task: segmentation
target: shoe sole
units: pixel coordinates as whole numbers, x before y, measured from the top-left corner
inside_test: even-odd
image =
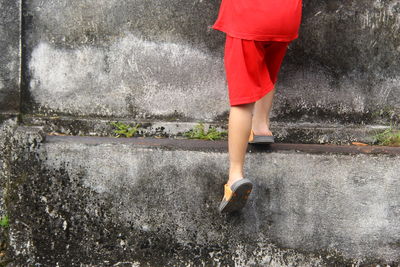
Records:
[[[274,143],[274,136],[264,136],[254,135],[254,136],[253,140],[248,143],[252,144],[270,144]]]
[[[219,208],[219,212],[222,213],[228,213],[242,209],[245,205],[252,190],[253,185],[251,181],[248,179],[244,178],[234,183],[231,188],[233,195],[229,201],[227,201],[223,200],[220,205]]]

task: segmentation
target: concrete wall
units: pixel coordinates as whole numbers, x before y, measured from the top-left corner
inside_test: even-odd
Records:
[[[189,121],[177,128],[184,129],[192,122],[225,120],[229,106],[223,66],[224,34],[209,29],[217,16],[219,1],[138,0],[24,1],[14,1],[0,0],[0,187],[0,215],[9,214],[11,227],[0,230],[0,265],[5,263],[3,251],[18,266],[37,264],[44,266],[114,266],[148,264],[155,266],[205,265],[304,266],[361,263],[399,263],[399,206],[399,156],[343,155],[320,155],[292,152],[250,153],[245,170],[256,183],[256,189],[245,212],[223,218],[216,213],[216,205],[222,197],[222,185],[226,179],[227,159],[226,149],[218,151],[145,147],[131,144],[130,140],[49,138],[47,143],[40,127],[18,127],[14,115],[20,110],[31,115],[72,115],[68,120],[85,119],[94,125],[91,129],[69,122],[65,129],[73,133],[101,131],[90,116],[104,116],[103,124],[116,117],[156,120],[157,127],[163,128],[163,121]],[[297,122],[318,122],[385,123],[398,120],[400,107],[399,56],[400,3],[396,0],[317,1],[305,0],[300,38],[291,44],[281,72],[273,114],[275,123],[294,122],[290,127],[302,127]],[[60,123],[52,117],[37,121],[39,125]],[[315,133],[315,127],[307,126],[308,131]]]
[[[19,109],[20,68],[20,0],[0,0],[0,113],[17,113]]]
[[[11,169],[9,168],[11,149],[11,140],[14,132],[17,127],[17,123],[16,118],[4,118],[0,114],[0,217],[2,220],[9,215],[5,202],[6,202],[6,195],[10,177],[10,173]],[[7,252],[9,245],[9,228],[3,225],[0,228],[0,265],[6,265],[10,259]]]
[[[339,0],[329,1],[305,0],[301,36],[298,41],[293,43],[292,50],[288,53],[287,60],[287,70],[282,77],[282,89],[279,94],[277,107],[278,116],[297,119],[296,113],[304,114],[303,118],[312,117],[317,117],[323,120],[329,120],[333,118],[346,122],[376,121],[380,117],[398,120],[400,112],[400,66],[398,62],[400,55],[400,3],[396,0],[383,1],[377,0],[360,0],[348,2]]]
[[[224,34],[209,29],[216,18],[220,1],[168,1],[88,0],[78,1],[56,0],[45,2],[33,0],[26,2],[24,8],[27,62],[27,72],[24,77],[29,85],[24,94],[27,98],[25,109],[32,113],[138,118],[197,120],[214,120],[226,117],[229,106],[223,66],[223,54]],[[339,0],[326,1],[304,0],[304,10],[300,38],[291,44],[281,72],[274,112],[274,120],[375,123],[398,119],[400,98],[399,66],[397,60],[400,54],[399,39],[400,18],[398,1],[360,0],[350,2]]]
[[[373,155],[315,154],[293,152],[249,153],[246,168],[246,176],[254,181],[255,187],[247,207],[240,213],[224,216],[218,215],[217,206],[222,198],[228,160],[226,148],[217,142],[188,141],[186,145],[162,147],[154,140],[145,144],[139,140],[85,137],[45,137],[33,128],[21,127],[14,134],[10,181],[6,196],[7,209],[10,215],[10,255],[16,255],[14,264],[23,264],[27,262],[51,266],[70,266],[82,264],[86,266],[116,266],[122,262],[136,266],[214,266],[303,266],[339,266],[354,264],[398,264],[400,260],[399,193],[400,188],[398,156]]]
[[[29,92],[37,105],[31,112],[52,111],[76,115],[93,115],[138,117],[153,116],[174,116],[211,119],[225,111],[227,93],[225,89],[225,81],[221,78],[224,74],[220,55],[223,36],[211,31],[207,28],[217,14],[218,3],[209,1],[76,1],[76,2],[57,0],[45,5],[40,1],[30,1],[26,4],[32,29],[26,30],[30,58],[29,63],[30,81]]]

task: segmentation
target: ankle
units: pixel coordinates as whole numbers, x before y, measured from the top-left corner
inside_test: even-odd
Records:
[[[263,135],[272,136],[273,134],[269,128],[268,126],[264,126],[262,127],[254,127],[252,128],[254,135]]]
[[[239,173],[237,174],[230,174],[227,183],[229,187],[234,183],[239,180],[244,178],[243,175],[244,174]]]
[[[252,122],[252,126],[253,130],[255,128],[265,128],[265,127],[269,128],[270,124],[270,122],[267,118],[267,120],[263,119],[265,120],[254,120],[253,118]]]

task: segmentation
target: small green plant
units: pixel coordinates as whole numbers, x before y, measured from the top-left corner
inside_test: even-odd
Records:
[[[226,131],[219,132],[215,127],[209,127],[208,131],[206,132],[202,123],[200,123],[194,127],[195,128],[185,133],[184,132],[184,136],[189,138],[192,139],[196,139],[213,140],[217,140],[221,139],[227,135]]]
[[[7,215],[5,215],[1,217],[0,220],[0,226],[4,228],[8,227],[9,225],[9,219]]]
[[[112,125],[117,129],[113,131],[118,136],[116,137],[121,137],[121,136],[129,138],[130,137],[134,136],[138,130],[140,124],[137,124],[134,126],[128,124],[128,125],[121,122],[111,122],[111,126]]]
[[[375,135],[374,137],[378,145],[387,146],[400,146],[400,130],[397,130],[392,127],[394,126],[391,126],[391,127],[382,132]]]

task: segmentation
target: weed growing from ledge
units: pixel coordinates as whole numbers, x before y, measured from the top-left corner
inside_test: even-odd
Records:
[[[394,126],[392,126],[388,129],[387,129],[381,133],[375,135],[374,137],[378,145],[387,146],[400,146],[400,130],[397,130],[392,127]]]
[[[1,217],[0,220],[0,226],[4,228],[8,227],[9,225],[9,220],[7,215],[5,215]]]
[[[212,140],[217,140],[221,139],[227,135],[226,131],[219,132],[215,127],[210,127],[208,131],[206,132],[202,123],[200,123],[194,127],[195,128],[183,134],[183,135],[191,139],[195,139]]]
[[[134,126],[128,125],[121,122],[111,122],[111,125],[115,127],[117,129],[113,131],[117,136],[115,137],[121,137],[121,136],[129,138],[129,137],[133,137],[136,133],[137,132],[140,125],[141,124],[137,124]]]

